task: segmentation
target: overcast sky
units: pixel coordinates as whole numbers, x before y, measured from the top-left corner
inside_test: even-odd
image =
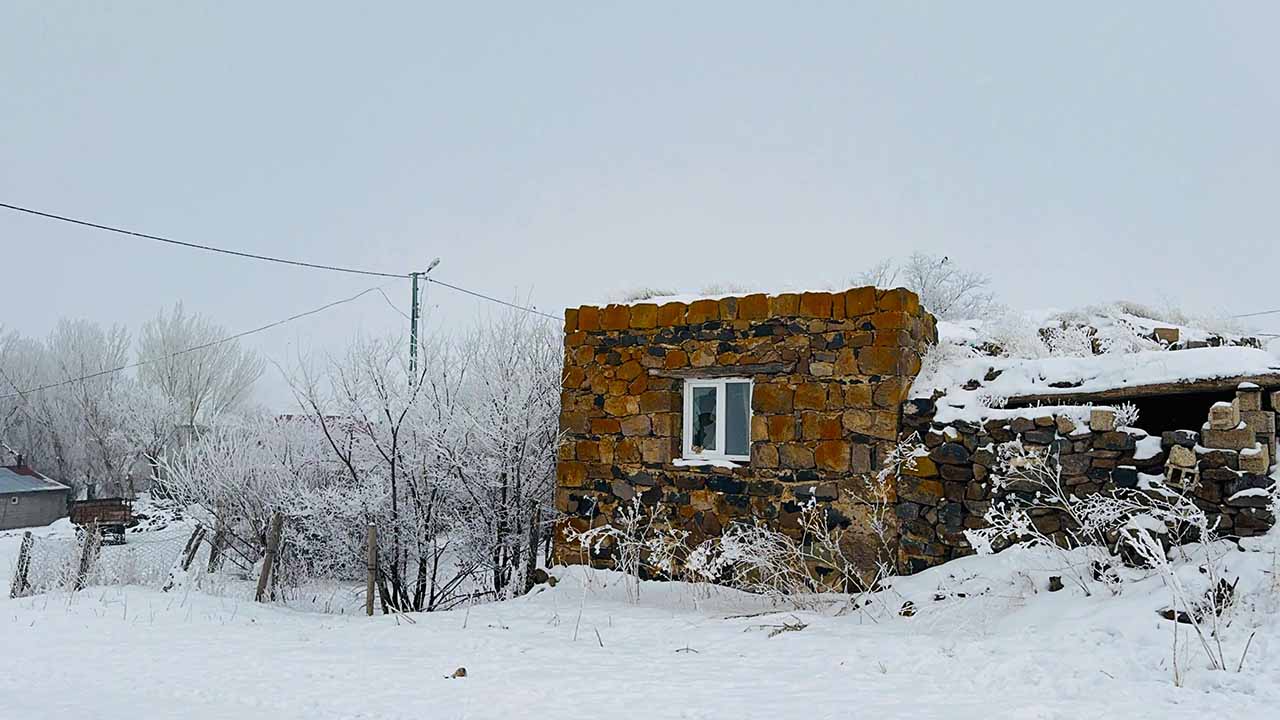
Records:
[[[440,255],[438,278],[481,291],[526,300],[552,313],[644,285],[693,292],[713,282],[779,288],[836,286],[883,257],[929,251],[990,273],[1000,298],[1016,307],[1068,306],[1116,297],[1234,314],[1280,307],[1280,82],[1280,4],[1272,3],[641,3],[282,3],[96,3],[8,0],[0,7],[0,200],[188,240],[313,261],[408,273]],[[41,336],[63,315],[136,326],[177,299],[239,331],[347,296],[383,281],[212,256],[0,211],[1,325]],[[282,361],[302,348],[335,348],[354,333],[399,331],[405,320],[372,294],[342,308],[252,338],[251,345]],[[435,286],[427,298],[436,328],[466,326],[487,306]],[[409,284],[391,280],[386,292],[404,310]],[[1258,324],[1280,333],[1280,314]]]

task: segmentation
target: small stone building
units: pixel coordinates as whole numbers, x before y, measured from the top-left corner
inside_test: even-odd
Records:
[[[565,316],[565,362],[555,504],[562,517],[554,543],[558,563],[613,564],[607,547],[589,557],[566,533],[614,523],[637,502],[655,523],[686,530],[690,546],[717,535],[731,522],[762,523],[800,539],[803,509],[817,503],[827,523],[845,529],[846,554],[863,570],[886,558],[907,573],[974,552],[963,531],[978,528],[995,497],[991,478],[998,444],[1012,440],[1053,451],[1065,486],[1079,496],[1161,480],[1189,494],[1227,536],[1263,534],[1275,521],[1270,506],[1280,380],[1274,357],[1257,348],[1185,343],[1154,333],[1164,350],[1130,356],[1102,355],[1069,363],[1078,371],[1115,369],[1117,361],[1168,367],[1174,376],[1142,385],[1125,372],[1096,372],[1097,380],[1051,378],[1052,359],[1043,367],[1015,358],[980,360],[974,376],[950,388],[913,388],[926,350],[938,341],[937,324],[910,290],[863,287],[841,292],[788,293],[567,309]],[[976,418],[955,412],[969,398],[994,389],[1020,369],[1034,378],[1041,393],[986,405]],[[880,489],[869,483],[899,440],[922,443],[916,462]],[[1141,406],[1141,427],[1123,427],[1114,407],[1120,400]],[[1059,535],[1064,519],[1048,513],[1033,518],[1045,535]],[[889,537],[878,537],[870,527],[877,512]],[[1191,378],[1173,371],[1184,365],[1205,375]]]
[[[719,534],[728,523],[762,521],[798,537],[801,507],[813,500],[826,506],[830,520],[867,534],[864,555],[874,548],[864,505],[867,482],[899,435],[902,404],[927,347],[936,341],[936,322],[911,291],[865,287],[834,293],[758,294],[691,301],[567,309],[561,427],[566,436],[559,455],[556,503],[568,526],[579,530],[613,521],[617,512],[638,497],[645,506],[666,508],[665,520],[690,532],[691,543]],[[556,552],[559,562],[582,562],[581,549],[558,533]]]
[[[20,462],[11,466],[0,466],[0,530],[47,525],[58,519],[67,515],[68,495],[70,488],[46,477]]]

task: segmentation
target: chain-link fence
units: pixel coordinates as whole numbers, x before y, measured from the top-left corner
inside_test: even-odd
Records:
[[[75,536],[26,536],[15,568],[11,586],[11,595],[16,597],[62,590],[74,590],[96,585],[137,585],[163,587],[179,564],[192,534],[192,527],[172,526],[140,536],[127,535],[125,544],[104,546],[97,535],[79,529]]]

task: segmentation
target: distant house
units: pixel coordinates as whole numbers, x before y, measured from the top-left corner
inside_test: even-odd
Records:
[[[58,519],[67,515],[67,508],[69,487],[48,478],[19,461],[16,465],[0,466],[0,530],[47,525]]]

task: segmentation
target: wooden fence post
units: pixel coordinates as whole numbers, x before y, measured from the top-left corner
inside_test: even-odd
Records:
[[[273,516],[270,527],[267,546],[263,561],[263,567],[258,582],[255,600],[259,602],[264,602],[268,595],[267,590],[275,559],[280,542],[284,517],[281,513],[277,512]]]
[[[365,607],[367,616],[372,616],[374,612],[374,599],[377,569],[377,533],[375,524],[369,523],[367,529],[367,567],[366,590],[366,600]]]
[[[205,529],[202,524],[197,524],[184,550],[183,558],[181,567],[184,572],[188,571],[193,562],[205,534]]]
[[[79,564],[73,587],[75,591],[81,590],[86,586],[92,565],[96,558],[97,552],[100,545],[101,537],[97,522],[93,520],[85,529],[85,536],[81,550]]]
[[[214,536],[211,542],[211,547],[207,570],[208,573],[214,573],[220,565],[221,557],[225,540],[225,523],[222,515],[218,514],[215,518],[215,531]]]
[[[24,533],[10,589],[10,598],[15,598],[25,595],[29,586],[28,575],[34,538],[30,530]]]

